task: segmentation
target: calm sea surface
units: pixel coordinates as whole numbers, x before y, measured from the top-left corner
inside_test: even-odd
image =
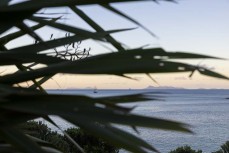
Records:
[[[229,90],[178,90],[173,89],[169,90],[98,90],[98,93],[93,93],[93,90],[50,90],[49,93],[77,94],[82,94],[92,96],[107,96],[125,94],[139,93],[140,92],[151,91],[158,92],[153,95],[157,95],[163,101],[151,101],[139,103],[133,103],[138,106],[134,111],[135,113],[148,116],[157,117],[183,122],[191,125],[191,130],[196,134],[187,134],[176,132],[147,129],[145,128],[140,128],[140,136],[149,143],[155,147],[163,153],[166,153],[175,148],[179,146],[188,145],[195,149],[201,149],[205,153],[209,153],[218,150],[220,146],[224,143],[229,140],[229,98]],[[61,120],[57,119],[60,123],[63,128],[68,128],[70,125],[65,122]],[[124,127],[120,127],[132,133],[135,133],[128,128]],[[133,105],[133,104],[128,104],[127,107]]]

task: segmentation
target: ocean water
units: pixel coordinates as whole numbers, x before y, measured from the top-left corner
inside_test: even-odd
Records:
[[[190,145],[194,149],[201,149],[205,153],[209,153],[218,150],[222,144],[229,140],[229,98],[229,90],[190,90],[180,89],[178,90],[174,89],[166,90],[98,90],[98,93],[93,93],[93,90],[49,90],[50,93],[75,94],[81,94],[98,97],[99,96],[105,96],[129,94],[146,92],[150,91],[155,92],[153,95],[162,100],[157,100],[131,104],[124,105],[127,107],[137,105],[136,109],[132,112],[134,113],[153,117],[157,117],[165,119],[174,120],[189,124],[191,129],[195,134],[188,134],[176,132],[158,130],[156,129],[139,128],[140,133],[140,137],[156,148],[162,153],[166,153],[173,149],[177,148],[179,146]],[[62,128],[67,128],[71,125],[61,120],[57,119],[60,124]],[[129,128],[121,126],[120,128],[124,129],[130,132],[136,134]]]

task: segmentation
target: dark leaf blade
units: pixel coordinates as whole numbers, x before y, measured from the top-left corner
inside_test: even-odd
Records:
[[[147,28],[137,21],[130,17],[120,11],[119,11],[110,5],[108,4],[103,4],[105,5],[100,5],[107,9],[111,11],[111,12],[115,12],[114,13],[119,15],[126,19],[127,19],[132,22],[139,26],[149,33],[151,36],[156,37],[156,35]]]
[[[11,128],[7,127],[9,128],[0,128],[0,137],[4,139],[6,141],[12,144],[20,150],[26,153],[32,153],[30,152],[37,153],[46,153],[45,151],[41,149],[39,145],[32,141],[22,133],[16,129],[15,128]]]
[[[67,25],[62,24],[54,22],[49,22],[51,21],[44,20],[38,17],[31,17],[30,20],[44,24],[45,24],[58,29],[73,33],[79,36],[80,37],[92,38],[93,39],[102,41],[101,37],[102,38],[106,37],[111,33],[120,32],[125,31],[132,30],[135,28],[121,29],[106,31],[102,30],[99,28],[101,30],[99,30],[96,28],[97,33],[94,33],[81,29]],[[74,9],[72,6],[71,8],[74,10]],[[93,27],[94,29],[94,26]]]
[[[8,85],[2,84],[0,84],[0,91],[3,95],[3,93],[7,94],[11,94],[15,93],[16,94],[23,93],[38,94],[42,94],[44,93],[40,91],[35,89],[31,89],[19,87],[13,87]],[[4,96],[6,96],[5,94]]]
[[[130,114],[123,115],[111,113],[109,112],[102,112],[100,115],[97,111],[96,113],[90,112],[88,116],[86,117],[84,116],[88,114],[80,115],[81,120],[82,119],[88,120],[92,119],[95,121],[96,121],[100,122],[104,124],[109,123],[113,123],[121,125],[134,126],[139,127],[143,127],[161,130],[177,131],[179,132],[192,133],[192,132],[188,127],[188,125],[181,123],[173,121],[160,119],[159,118],[147,117],[138,115]],[[74,117],[72,118],[79,119],[79,117],[78,117]],[[63,117],[69,117],[71,116],[67,116],[63,115]],[[78,113],[75,115],[79,115]],[[103,116],[106,115],[105,117]]]
[[[40,145],[42,149],[49,153],[62,153],[62,152],[58,150],[50,143],[45,141],[29,135],[26,135],[28,138]]]
[[[98,32],[104,32],[104,29],[95,22],[88,16],[82,11],[79,8],[72,6],[71,5],[70,9],[79,16],[93,28]],[[117,50],[118,48],[118,51],[122,51],[125,50],[119,42],[115,40],[112,36],[108,35],[106,35],[105,38],[108,42],[112,44]]]
[[[143,116],[126,113],[121,109],[117,108],[109,109],[105,108],[95,105],[97,103],[103,105],[104,102],[100,103],[100,101],[95,98],[91,98],[83,96],[78,96],[56,95],[30,95],[25,96],[21,95],[11,95],[4,98],[9,99],[9,102],[2,103],[0,107],[11,110],[16,111],[28,113],[33,113],[39,115],[57,115],[65,117],[72,117],[76,119],[94,120],[105,123],[114,123],[132,126],[140,126],[144,127],[162,129],[167,130],[171,130],[185,132],[192,132],[186,127],[187,125],[182,123],[166,120],[155,118],[147,117],[143,117]]]
[[[35,41],[42,42],[43,42],[42,38],[36,33],[35,33],[33,29],[29,27],[22,21],[23,22],[21,22],[15,25],[18,27],[18,28],[26,34],[30,35],[31,37],[35,39]]]
[[[75,42],[81,41],[87,39],[94,39],[101,40],[101,42],[103,37],[104,39],[104,36],[110,33],[114,33],[124,31],[129,30],[131,29],[119,29],[117,30],[112,30],[100,33],[93,33],[85,34],[81,36],[70,36],[65,38],[61,38],[44,42],[43,42],[36,44],[20,47],[9,50],[8,53],[36,53],[50,49],[52,49],[59,46]]]
[[[159,100],[158,97],[152,97],[151,95],[151,97],[144,94],[149,94],[152,92],[144,92],[142,93],[127,95],[114,96],[110,97],[105,97],[95,98],[98,100],[104,103],[109,103],[114,104],[119,103],[123,103],[138,102],[146,101],[151,100]]]
[[[8,3],[12,0],[1,0],[0,3],[0,7],[4,7],[8,5]]]
[[[40,85],[41,85],[48,81],[48,80],[52,79],[53,76],[46,76],[42,78],[38,81],[36,82]],[[29,87],[31,89],[36,88],[36,84],[35,86],[34,84]]]
[[[75,120],[72,118],[66,118],[68,117],[64,118],[74,124],[78,125],[79,126],[85,130],[90,132],[90,133],[107,141],[119,147],[121,147],[132,152],[139,153],[147,153],[146,151],[142,149],[139,145],[133,145],[130,140],[124,139],[111,131],[107,129],[100,126],[99,125],[92,122],[86,122],[80,119]]]
[[[0,142],[0,152],[5,153],[16,153],[18,152],[14,149],[16,148],[14,148],[9,144],[1,144]]]
[[[7,110],[5,110],[0,109],[2,112],[0,113],[3,118],[4,116],[4,120],[1,119],[0,122],[1,123],[0,127],[7,127],[5,128],[12,126],[14,126],[21,123],[25,122],[29,120],[35,119],[35,118],[39,117],[39,115],[35,115],[31,113],[26,113],[14,111],[9,111],[8,109],[7,112],[3,112]]]
[[[133,143],[135,143],[132,145],[139,145],[145,148],[153,151],[158,152],[155,148],[144,141],[136,136],[133,135],[129,133],[114,127],[109,125],[107,125],[106,128],[110,131],[111,131],[116,134],[120,136],[121,137],[123,138],[121,139],[126,139],[132,142]]]
[[[198,69],[198,67],[187,64],[181,63],[162,60],[160,59],[155,60],[153,56],[158,56],[163,54],[162,59],[163,59],[163,56],[170,56],[170,53],[163,52],[160,48],[158,53],[156,48],[155,50],[148,50],[146,51],[142,50],[138,50],[114,53],[111,53],[90,57],[72,62],[71,61],[67,62],[50,65],[49,67],[42,68],[35,70],[32,72],[22,72],[10,75],[5,75],[0,78],[0,82],[3,83],[14,84],[41,77],[53,75],[57,73],[83,74],[115,74],[119,75],[127,73],[158,73],[181,72],[191,72],[196,69]],[[195,55],[189,55],[184,58],[191,58]],[[171,53],[177,57],[176,53]],[[200,57],[203,58],[202,54]],[[197,58],[197,55],[194,56]]]
[[[64,153],[52,147],[48,147],[44,146],[42,148],[45,152],[50,153]]]
[[[53,146],[51,144],[45,141],[30,135],[26,134],[27,137],[29,138],[33,141],[42,145],[43,146]],[[22,130],[23,130],[23,129],[22,128]]]
[[[47,116],[45,119],[50,122],[50,123],[56,127],[60,130],[61,130],[61,131],[72,144],[82,153],[85,153],[84,149],[71,137],[68,133],[63,130],[62,129],[62,128],[57,125],[51,118]]]
[[[198,68],[198,70],[197,68],[198,72],[202,74],[203,75],[204,75],[216,78],[229,80],[229,78],[225,76],[215,72],[209,70],[205,68]]]
[[[44,54],[37,54],[29,53],[23,54],[19,53],[5,52],[4,53],[0,53],[0,65],[8,65],[23,64],[36,62],[37,63],[44,64],[48,65],[58,63],[65,62],[68,61],[57,57],[49,56],[48,56]]]
[[[24,35],[26,34],[22,31],[18,31],[13,33],[12,33],[0,38],[0,43],[2,44],[6,44],[11,41],[15,39]],[[40,23],[36,25],[31,27],[30,28],[35,31],[36,30],[41,28],[45,26],[44,24]],[[60,18],[55,18],[50,21],[53,22],[54,22],[58,20]]]
[[[57,7],[62,6],[79,5],[83,5],[100,4],[105,4],[117,2],[123,2],[140,1],[151,1],[149,0],[106,0],[108,1],[100,0],[85,0],[81,1],[71,0],[65,1],[67,0],[58,0],[52,1],[41,0],[37,1],[28,1],[22,2],[18,4],[14,5],[12,5],[6,8],[7,7],[0,7],[0,12],[6,12],[19,11],[35,9],[40,9],[46,7]]]
[[[29,18],[34,13],[38,10],[34,9],[36,10],[23,11],[9,12],[2,12],[3,9],[6,9],[10,7],[8,6],[6,7],[0,7],[1,24],[0,29],[0,34],[1,34],[11,28],[17,24],[22,22],[25,19]]]
[[[176,52],[168,52],[168,55],[170,59],[207,59],[205,58],[212,59],[217,59],[224,60],[226,59],[212,56],[197,54],[192,53]]]
[[[192,53],[186,52],[178,52],[170,51],[168,52],[166,51],[162,48],[157,48],[141,49],[142,48],[138,49],[126,50],[129,52],[124,54],[129,54],[129,56],[139,56],[139,58],[148,58],[154,60],[161,59],[159,60],[176,59],[203,59],[207,58],[212,59],[224,59],[222,58],[211,56],[205,55]]]

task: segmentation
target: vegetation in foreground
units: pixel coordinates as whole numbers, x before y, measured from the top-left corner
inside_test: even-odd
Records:
[[[70,142],[68,138],[64,135],[52,130],[45,124],[44,125],[41,121],[35,122],[37,121],[30,121],[25,123],[18,126],[21,129],[27,134],[48,142],[52,144],[55,147],[65,153],[80,153],[80,152],[77,147]],[[86,153],[117,153],[119,152],[119,148],[117,148],[110,144],[94,136],[87,133],[81,129],[79,128],[70,128],[63,131],[65,132],[79,144],[84,149]],[[190,147],[191,146],[185,145],[187,146],[182,146],[170,151],[169,153],[202,153],[202,150],[195,150]],[[229,153],[229,141],[228,141],[224,144],[223,144],[219,150],[211,153]]]
[[[192,149],[191,147],[186,145],[186,146],[179,147],[174,150],[173,150],[168,153],[202,153],[202,151],[200,150],[197,151]]]
[[[182,61],[189,59],[219,59],[221,58],[179,51],[169,52],[161,48],[145,48],[141,46],[136,48],[129,48],[122,42],[113,37],[112,34],[134,30],[135,28],[106,30],[96,22],[94,18],[87,15],[82,6],[90,6],[97,5],[108,12],[127,20],[147,31],[153,36],[155,35],[144,26],[113,6],[113,4],[118,3],[134,1],[149,2],[148,0],[108,0],[104,1],[98,0],[59,0],[51,1],[43,0],[35,1],[33,0],[21,1],[12,4],[10,0],[1,0],[0,3],[0,68],[2,68],[0,80],[0,152],[19,153],[17,152],[30,153],[55,153],[60,151],[39,139],[26,135],[22,130],[15,128],[20,124],[41,117],[58,127],[49,115],[56,115],[68,121],[87,132],[104,140],[117,147],[136,153],[158,152],[156,148],[134,135],[125,131],[119,129],[114,125],[124,125],[132,128],[137,132],[137,127],[142,127],[154,129],[167,130],[188,133],[192,132],[187,124],[154,117],[149,117],[137,115],[132,112],[133,108],[126,107],[118,104],[132,102],[140,102],[157,99],[153,94],[145,93],[123,96],[97,97],[91,97],[83,95],[65,95],[47,94],[42,85],[58,73],[67,74],[76,74],[99,75],[103,74],[120,76],[126,79],[135,79],[125,74],[131,74],[140,73],[145,74],[155,81],[149,73],[176,73],[187,72],[191,78],[196,71],[203,75],[227,80],[229,78],[204,67],[188,64]],[[89,39],[106,45],[114,47],[111,52],[93,56],[87,56],[84,51],[75,52],[75,43],[87,40]],[[65,22],[61,22],[63,14],[59,12],[47,12],[56,7],[63,7],[69,9],[75,15],[79,17],[87,23],[93,30],[86,30],[85,27],[77,27]],[[53,39],[44,39],[40,30],[42,28],[49,28],[68,33],[67,37],[61,37]],[[15,42],[23,36],[29,36],[30,41],[24,41],[24,46]],[[4,71],[6,65],[7,69],[11,66],[18,68],[14,71]],[[85,152],[80,146],[71,141],[80,152]],[[48,135],[43,134],[41,138],[48,139]],[[34,25],[28,24],[28,22],[36,23]],[[65,50],[59,49],[65,45]],[[166,1],[174,2],[174,0],[164,0]],[[110,20],[110,26],[114,21]],[[52,139],[58,139],[57,135]],[[35,44],[28,43],[36,41]],[[133,37],[140,40],[140,37]],[[160,2],[156,0],[152,2]],[[8,43],[12,43],[11,47]],[[53,14],[58,15],[53,17]]]
[[[221,144],[221,148],[217,151],[213,152],[214,153],[229,153],[229,141],[225,142],[222,146]]]
[[[25,133],[50,143],[58,149],[65,153],[80,153],[80,152],[76,146],[70,142],[66,135],[61,134],[56,131],[51,130],[46,124],[43,124],[40,120],[39,122],[33,121],[29,121],[29,122],[19,125],[19,128],[23,130]],[[81,129],[79,128],[70,128],[63,131],[66,133],[77,143],[83,148],[86,153],[118,153],[119,149],[102,140],[87,133]]]
[[[186,145],[186,146],[179,147],[174,150],[173,150],[168,153],[202,153],[202,150],[197,150],[197,151],[193,149],[189,146]],[[226,141],[222,146],[221,144],[221,148],[218,150],[211,153],[229,153],[229,141]]]

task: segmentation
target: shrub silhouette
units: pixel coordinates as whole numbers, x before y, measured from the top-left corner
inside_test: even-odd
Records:
[[[168,153],[202,153],[202,151],[200,150],[197,151],[192,149],[191,147],[186,145],[186,146],[179,147],[174,150],[173,150]]]
[[[58,149],[66,153],[80,153],[80,151],[71,143],[67,137],[55,131],[52,131],[45,123],[44,125],[41,121],[35,122],[37,121],[29,121],[29,122],[19,125],[19,128],[23,130],[25,133],[50,143]],[[118,153],[119,149],[105,142],[104,141],[89,134],[79,128],[70,128],[65,131],[72,138],[88,153]]]
[[[213,153],[229,153],[229,141],[225,142],[221,147],[222,148],[217,151],[215,152],[211,152]]]
[[[94,136],[87,133],[85,131],[78,128],[70,128],[65,131],[65,132],[72,138],[83,148],[84,148],[85,152],[98,153],[116,153],[120,150],[115,147],[109,144],[98,138],[94,137]],[[77,153],[79,152],[77,148],[65,137],[66,142],[68,142],[70,147],[70,152],[73,153]]]

